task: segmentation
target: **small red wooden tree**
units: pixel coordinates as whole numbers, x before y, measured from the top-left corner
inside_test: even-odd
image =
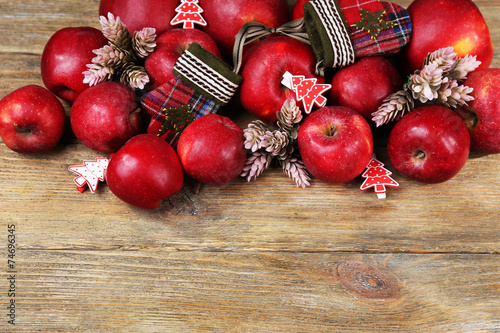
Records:
[[[304,106],[304,110],[306,114],[310,114],[315,103],[317,106],[322,107],[326,104],[327,100],[322,94],[331,88],[331,84],[317,84],[317,78],[305,78],[305,76],[299,75],[293,75],[289,72],[285,72],[283,76],[282,84],[284,85],[296,93],[296,97],[297,101],[302,101]]]
[[[174,10],[178,13],[170,22],[171,25],[175,25],[183,23],[183,29],[193,29],[195,24],[206,26],[207,24],[204,18],[200,15],[204,10],[198,5],[198,0],[181,0],[181,4]]]
[[[374,158],[372,158],[368,164],[367,169],[362,175],[363,178],[366,178],[360,188],[361,190],[365,190],[372,187],[380,200],[386,198],[386,186],[396,188],[400,186],[395,180],[391,178],[392,172],[385,168],[383,163]]]

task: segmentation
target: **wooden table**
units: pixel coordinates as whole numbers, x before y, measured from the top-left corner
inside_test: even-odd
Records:
[[[420,184],[395,173],[394,177],[402,186],[398,189],[389,189],[388,199],[378,200],[372,191],[360,192],[361,179],[340,185],[327,185],[315,180],[309,189],[297,189],[279,169],[269,170],[255,182],[249,183],[239,179],[222,188],[202,187],[198,195],[190,183],[181,192],[151,212],[137,209],[121,202],[102,183],[97,193],[78,193],[72,181],[75,175],[67,170],[68,166],[99,156],[68,134],[58,147],[50,153],[33,156],[17,154],[0,143],[0,331],[77,332],[351,332],[378,331],[405,332],[500,332],[500,156],[486,156],[473,153],[463,169],[454,179],[439,185]],[[0,97],[23,85],[42,84],[40,73],[40,56],[46,42],[55,31],[66,26],[99,26],[97,12],[99,0],[75,1],[0,0]],[[488,23],[495,47],[500,48],[500,4],[495,0],[476,1]],[[9,272],[8,256],[9,226],[15,226],[15,274]],[[392,170],[385,148],[376,146],[377,156]],[[15,300],[15,326],[8,324],[11,300]],[[242,111],[235,118],[244,127],[249,117]],[[500,66],[500,55],[496,52],[492,67]],[[14,281],[15,297],[7,295]],[[395,1],[407,7],[410,0]]]

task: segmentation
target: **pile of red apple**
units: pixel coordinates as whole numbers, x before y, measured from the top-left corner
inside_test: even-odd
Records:
[[[329,71],[331,76],[328,106],[315,110],[302,121],[297,138],[300,154],[307,169],[317,179],[330,183],[342,183],[352,180],[361,174],[372,157],[374,125],[371,115],[388,95],[403,88],[402,77],[421,67],[427,53],[452,45],[458,56],[472,55],[482,62],[481,68],[470,74],[464,85],[472,87],[475,100],[466,107],[454,109],[433,105],[419,107],[399,120],[391,130],[387,143],[389,158],[398,172],[417,181],[433,183],[449,180],[458,173],[467,160],[470,149],[487,154],[500,153],[500,69],[489,68],[493,55],[493,48],[487,26],[476,5],[470,0],[415,0],[408,8],[413,24],[413,33],[410,42],[398,56],[361,58],[348,67]],[[127,203],[143,208],[152,209],[159,205],[162,200],[180,191],[186,175],[202,183],[217,186],[228,184],[241,174],[247,156],[242,129],[229,118],[218,115],[206,115],[191,123],[182,134],[175,149],[154,134],[143,133],[144,114],[138,101],[138,92],[119,82],[104,82],[91,87],[83,83],[83,73],[95,55],[92,51],[106,45],[107,41],[99,30],[87,26],[60,29],[48,41],[41,58],[41,74],[45,87],[30,85],[15,90],[0,100],[0,135],[7,146],[18,153],[44,153],[54,148],[61,139],[66,116],[60,99],[71,103],[71,127],[76,137],[86,146],[98,152],[114,154],[107,170],[106,180],[112,192]],[[111,12],[125,23],[131,32],[146,27],[155,27],[158,36],[156,49],[145,61],[144,66],[150,78],[150,90],[172,79],[172,67],[191,42],[197,42],[218,57],[228,61],[234,44],[234,37],[244,23],[254,20],[276,28],[290,20],[287,0],[199,0],[207,26],[199,29],[179,29],[169,24],[179,4],[178,0],[100,0],[100,16]],[[243,78],[238,97],[244,109],[269,124],[276,122],[276,113],[287,99],[294,99],[294,92],[280,84],[285,72],[326,81],[315,75],[316,60],[310,46],[286,36],[272,36],[250,45],[245,52],[240,74]],[[305,0],[299,0],[293,8],[293,19],[300,18]]]

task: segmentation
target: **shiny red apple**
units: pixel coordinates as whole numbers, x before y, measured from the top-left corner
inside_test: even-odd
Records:
[[[184,170],[190,177],[202,183],[215,186],[221,186],[227,184],[237,178],[243,169],[246,159],[246,150],[244,146],[243,130],[229,118],[215,114],[209,114],[199,118],[186,127],[179,139],[177,146],[177,152]]]
[[[259,22],[268,27],[276,28],[288,22],[289,16],[287,0],[200,0],[199,5],[205,10],[202,14],[207,22],[207,26],[201,28],[215,40],[222,54],[225,58],[230,59],[233,49],[235,37],[243,25],[248,22],[254,21]]]
[[[490,68],[489,69],[477,70],[469,74],[467,79],[463,84],[474,89],[470,95],[475,98],[465,106],[457,108],[457,112],[462,116],[469,131],[471,139],[471,149],[475,151],[487,154],[496,154],[500,153],[500,68]]]
[[[86,146],[94,150],[102,152],[115,152],[124,145],[127,140],[140,133],[141,127],[141,120],[139,104],[135,95],[131,88],[121,83],[110,81],[100,83],[87,89],[80,95],[72,106],[70,120],[73,131],[77,138]]]
[[[79,94],[90,86],[83,82],[84,78],[83,72],[87,70],[86,64],[90,64],[95,55],[92,51],[98,49],[107,44],[107,40],[103,35],[101,31],[92,27],[68,27],[59,30],[51,36],[44,48],[41,59],[41,73],[44,84],[49,90],[62,99],[71,103],[74,101]]]
[[[311,0],[297,0],[297,1],[293,7],[292,10],[292,20],[296,20],[304,17],[304,4]]]
[[[145,209],[153,209],[157,207],[163,199],[173,196],[181,190],[183,185],[183,172],[178,158],[173,148],[163,140],[151,134],[141,134],[132,138],[120,149],[112,157],[107,170],[106,177],[107,184],[111,191],[119,198],[125,202],[134,206]]]
[[[461,117],[451,110],[443,106],[433,105],[418,107],[400,119],[391,130],[387,145],[389,157],[396,170],[403,175],[418,181],[428,183],[440,183],[451,179],[460,171],[468,159],[470,147],[470,138],[466,127]]]
[[[274,123],[277,119],[276,114],[281,108],[284,102],[289,99],[296,99],[295,92],[282,85],[283,75],[287,71],[293,75],[301,75],[307,78],[316,78],[320,84],[323,80],[315,75],[316,59],[310,46],[290,37],[284,36],[271,36],[253,46],[244,56],[241,70],[242,82],[240,86],[240,100],[242,105],[246,110],[267,123]],[[297,105],[302,106],[302,102],[298,101]]]
[[[101,0],[99,7],[99,16],[108,17],[108,13],[112,13],[115,17],[118,16],[127,27],[130,32],[138,31],[146,27],[155,28],[157,36],[168,30],[177,27],[170,25],[171,20],[176,14],[175,9],[180,5],[180,1],[176,0]]]
[[[327,106],[313,112],[305,118],[298,131],[298,143],[303,162],[308,171],[316,178],[327,183],[344,183],[352,180],[363,172],[371,158],[373,153],[373,139],[371,129],[366,120],[358,113],[350,108],[339,106]]]
[[[21,153],[44,153],[53,149],[60,140],[63,134],[65,119],[65,111],[63,106],[56,96],[45,88],[37,85],[29,85],[17,89],[8,94],[0,100],[0,135],[6,146],[15,151]]]
[[[482,63],[479,69],[489,68],[493,55],[493,46],[488,27],[477,5],[471,0],[414,0],[407,9],[412,21],[413,32],[409,43],[403,48],[401,61],[407,72],[412,73],[416,70],[422,68],[423,62],[428,53],[449,46],[453,47],[459,58],[467,55],[476,56]]]
[[[175,77],[172,70],[178,59],[186,49],[188,49],[191,43],[195,42],[199,44],[207,50],[219,58],[221,58],[220,52],[215,42],[209,35],[202,31],[197,29],[172,29],[160,35],[156,40],[156,49],[145,59],[145,68],[150,79],[150,85],[155,88],[169,81]]]
[[[376,111],[386,97],[395,92],[403,88],[403,83],[400,75],[396,68],[386,59],[381,57],[366,57],[357,60],[354,64],[341,69],[334,75],[331,83],[332,87],[329,93],[329,99],[332,104],[349,107],[360,113],[371,125],[375,125],[372,119],[372,113]]]

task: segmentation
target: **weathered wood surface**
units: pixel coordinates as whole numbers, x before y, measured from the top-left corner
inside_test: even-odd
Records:
[[[15,153],[0,143],[0,246],[0,331],[79,332],[352,332],[375,331],[420,332],[500,332],[500,156],[486,156],[473,153],[462,171],[452,181],[436,185],[419,184],[395,173],[400,189],[389,189],[387,200],[378,200],[372,191],[359,192],[360,179],[341,185],[327,185],[314,180],[309,189],[297,189],[279,169],[268,170],[255,182],[247,183],[240,179],[222,188],[204,187],[195,195],[193,184],[187,184],[182,192],[152,211],[145,211],[123,204],[103,184],[95,194],[77,192],[67,167],[98,155],[77,142],[68,130],[64,140],[53,152],[29,157]],[[0,98],[16,88],[29,84],[42,84],[40,73],[40,55],[46,42],[61,27],[90,25],[99,28],[97,10],[99,1],[0,1]],[[8,325],[9,288],[7,262],[8,225],[16,225],[16,326]],[[488,23],[495,47],[500,47],[500,5],[496,0],[476,1]],[[375,153],[391,168],[383,142],[379,142]],[[233,110],[236,121],[244,127],[249,118],[243,111]],[[492,67],[500,67],[500,54],[496,52]],[[407,7],[411,1],[395,1]]]

